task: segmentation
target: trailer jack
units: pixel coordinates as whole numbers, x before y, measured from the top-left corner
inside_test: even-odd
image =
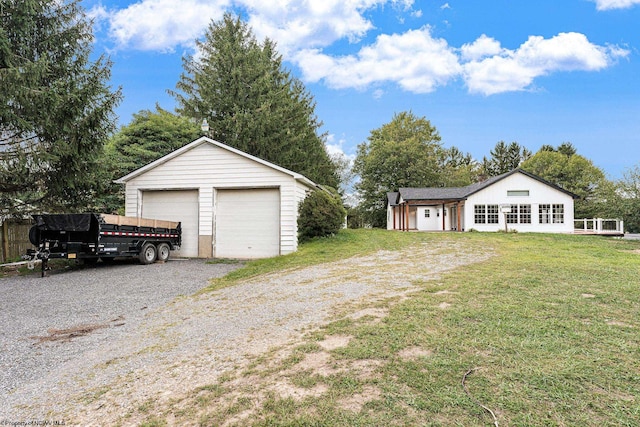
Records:
[[[27,266],[29,270],[33,270],[35,267],[35,263],[37,259],[41,259],[41,277],[45,277],[45,271],[49,270],[48,263],[50,252],[46,249],[41,251],[39,250],[28,250],[27,254],[22,258],[27,260]]]

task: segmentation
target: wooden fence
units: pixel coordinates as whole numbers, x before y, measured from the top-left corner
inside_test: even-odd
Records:
[[[33,247],[29,240],[29,230],[32,224],[30,220],[24,220],[6,219],[0,226],[0,263],[15,261],[25,254],[28,249]]]

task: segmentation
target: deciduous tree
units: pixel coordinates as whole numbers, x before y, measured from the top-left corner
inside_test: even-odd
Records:
[[[104,162],[105,170],[100,181],[104,186],[94,201],[94,209],[107,212],[122,210],[124,197],[121,186],[111,182],[187,144],[198,138],[201,134],[200,127],[194,120],[178,116],[157,106],[155,111],[143,110],[133,115],[132,121],[127,125],[122,127],[106,144]]]
[[[602,204],[600,203],[607,188],[607,181],[603,171],[597,167],[588,159],[576,153],[575,149],[570,150],[566,142],[560,147],[564,147],[562,151],[555,149],[551,151],[546,146],[522,164],[522,168],[550,182],[576,194],[578,198],[575,203],[575,218],[592,217],[602,214]]]
[[[640,233],[640,163],[624,172],[623,178],[616,183],[618,199],[618,203],[615,210],[615,216],[624,220],[626,230],[633,233]]]
[[[386,192],[396,191],[401,187],[437,186],[441,184],[442,159],[444,158],[444,150],[441,145],[441,138],[435,127],[424,117],[419,118],[410,112],[403,112],[395,115],[390,122],[371,132],[366,143],[359,144],[353,170],[360,176],[360,181],[356,184],[361,200],[360,204],[368,222],[373,226],[382,228],[385,224]]]

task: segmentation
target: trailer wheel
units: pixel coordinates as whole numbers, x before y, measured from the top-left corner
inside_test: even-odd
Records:
[[[157,255],[157,250],[155,246],[151,243],[147,243],[143,245],[142,249],[139,254],[139,259],[142,264],[147,265],[155,262]]]
[[[39,228],[35,225],[30,228],[29,233],[29,240],[35,247],[39,246],[40,242],[40,232]]]
[[[170,255],[170,246],[166,243],[162,243],[157,246],[157,260],[163,262],[167,261]]]

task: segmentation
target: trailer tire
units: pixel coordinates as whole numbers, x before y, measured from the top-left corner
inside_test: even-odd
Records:
[[[157,260],[163,262],[167,261],[170,255],[170,246],[166,243],[160,243],[157,247]]]
[[[151,243],[145,243],[142,248],[139,254],[139,259],[141,264],[146,265],[151,264],[155,262],[157,257],[157,248]]]
[[[36,224],[30,228],[29,233],[29,240],[32,244],[34,246],[39,246],[40,242],[40,231]]]

